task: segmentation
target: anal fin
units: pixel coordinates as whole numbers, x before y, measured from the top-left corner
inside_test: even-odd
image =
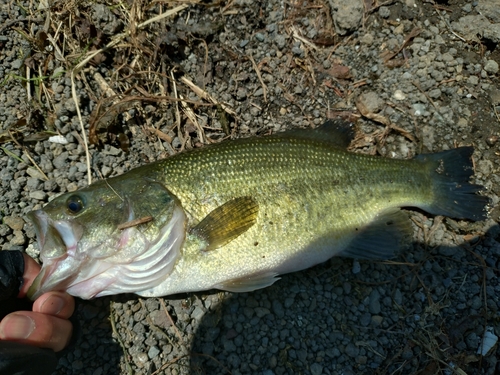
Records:
[[[267,287],[271,285],[275,282],[280,279],[277,273],[273,272],[266,272],[266,273],[230,280],[216,285],[215,288],[227,291],[234,292],[250,292],[259,289]]]
[[[359,229],[359,234],[340,255],[343,256],[361,259],[387,259],[395,257],[395,252],[409,245],[413,231],[408,215],[399,209],[395,209],[381,214],[376,220],[365,227]]]

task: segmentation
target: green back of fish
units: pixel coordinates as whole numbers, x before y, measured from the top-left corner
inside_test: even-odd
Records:
[[[397,214],[395,207],[424,205],[432,200],[429,177],[425,173],[424,166],[415,162],[384,159],[349,153],[328,143],[310,139],[275,137],[265,137],[224,143],[198,151],[180,154],[151,166],[170,192],[178,198],[190,219],[189,227],[194,227],[214,210],[235,198],[250,197],[258,203],[258,214],[254,225],[244,233],[222,247],[205,251],[197,244],[187,243],[182,261],[186,268],[196,264],[197,272],[206,274],[206,278],[226,272],[228,280],[243,277],[249,268],[260,274],[273,270],[282,273],[308,267],[329,258],[347,247],[349,243],[382,213]],[[366,248],[366,253],[356,251],[352,256],[386,258],[393,253],[395,245],[384,248],[377,245]],[[399,231],[408,233],[409,223],[396,216]],[[222,284],[221,288],[231,290],[230,286]]]
[[[408,206],[420,207],[432,213],[476,219],[483,218],[487,198],[475,194],[481,188],[469,183],[472,148],[463,148],[411,160],[396,160],[347,152],[341,145],[345,145],[345,139],[336,140],[297,133],[227,142],[184,153],[130,172],[127,178],[142,175],[163,182],[166,188],[180,201],[189,219],[187,240],[175,270],[168,278],[169,286],[151,292],[151,295],[215,287],[228,290],[241,291],[251,290],[273,284],[276,275],[306,268],[340,254],[360,258],[388,258],[408,240],[412,231],[408,218],[398,208]],[[230,214],[223,214],[221,207],[236,199],[237,204],[248,202],[256,205],[243,211],[257,215],[251,218],[238,217],[236,210],[229,210]],[[223,221],[213,231],[214,236],[198,237],[197,226],[201,226],[207,231],[213,218]],[[225,227],[237,236],[225,239],[216,239]],[[232,220],[250,223],[242,226]]]

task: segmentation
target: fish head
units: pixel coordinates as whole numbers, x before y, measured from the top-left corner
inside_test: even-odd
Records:
[[[136,292],[150,288],[167,276],[172,270],[185,238],[186,216],[178,200],[161,183],[143,178],[125,178],[121,177],[100,181],[81,190],[59,196],[46,205],[43,209],[34,211],[28,214],[28,219],[34,224],[43,268],[28,291],[28,297],[34,300],[42,294],[52,290],[61,290],[84,299],[113,294]]]

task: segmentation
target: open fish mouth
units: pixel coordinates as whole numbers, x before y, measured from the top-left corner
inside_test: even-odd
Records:
[[[27,295],[31,300],[35,300],[44,293],[54,290],[65,291],[74,296],[85,299],[121,293],[127,293],[150,289],[168,276],[171,272],[179,255],[185,239],[186,215],[180,206],[174,208],[171,218],[158,232],[154,239],[150,240],[136,227],[115,228],[109,235],[102,235],[99,243],[89,243],[83,234],[85,227],[73,220],[54,220],[42,210],[35,211],[28,214],[28,218],[34,225],[43,265],[41,270],[29,289]]]
[[[47,291],[53,290],[64,289],[76,275],[72,268],[78,261],[76,254],[77,245],[83,232],[82,228],[78,224],[60,220],[52,220],[42,209],[28,213],[28,218],[32,223],[34,227],[40,252],[40,257],[43,263],[42,269],[29,288],[27,295],[31,300],[34,300]],[[64,267],[58,267],[64,262]]]

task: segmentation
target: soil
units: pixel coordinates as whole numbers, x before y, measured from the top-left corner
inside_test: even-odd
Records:
[[[59,194],[86,186],[89,182],[108,177],[185,150],[228,139],[266,135],[296,127],[314,128],[330,118],[340,117],[356,123],[358,135],[350,150],[399,159],[471,144],[475,148],[473,182],[485,186],[484,193],[491,198],[489,219],[476,223],[432,216],[417,210],[409,210],[416,231],[412,248],[391,262],[372,262],[338,258],[308,270],[287,275],[268,289],[242,294],[214,291],[145,299],[130,294],[77,303],[75,343],[62,354],[55,374],[390,374],[494,374],[500,372],[500,350],[495,341],[500,334],[500,283],[499,172],[500,159],[499,126],[500,2],[496,0],[465,1],[378,0],[253,1],[249,0],[156,2],[138,1],[42,1],[36,4],[30,1],[4,2],[0,6],[0,248],[20,249],[37,258],[34,229],[21,218]]]

